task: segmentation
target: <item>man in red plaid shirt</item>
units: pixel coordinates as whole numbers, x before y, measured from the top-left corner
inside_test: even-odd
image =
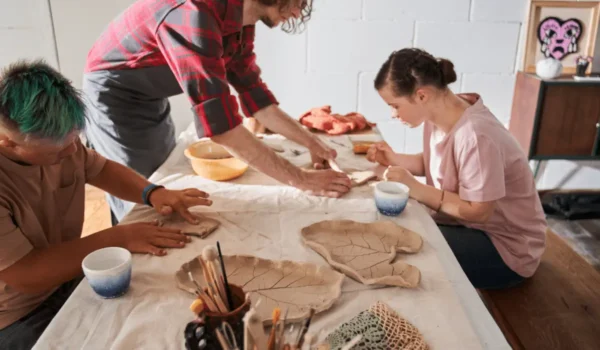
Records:
[[[336,197],[348,192],[351,186],[348,176],[331,170],[309,171],[299,169],[273,152],[243,126],[236,97],[231,94],[229,84],[236,89],[244,115],[255,119],[268,128],[310,149],[314,164],[321,164],[336,157],[335,151],[328,147],[278,107],[276,99],[261,78],[254,51],[255,23],[259,20],[271,28],[282,24],[284,30],[292,31],[310,17],[311,7],[306,0],[138,0],[113,21],[109,25],[89,52],[84,76],[83,89],[88,99],[89,118],[86,135],[91,146],[103,156],[126,165],[148,177],[164,162],[175,146],[174,126],[170,116],[170,106],[167,98],[185,92],[191,103],[198,137],[209,137],[258,170],[282,182],[316,194]],[[120,220],[133,204],[109,197],[114,224]]]

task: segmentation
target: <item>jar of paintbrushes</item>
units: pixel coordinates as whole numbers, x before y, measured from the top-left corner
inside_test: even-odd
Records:
[[[225,263],[224,264],[219,241],[216,246],[205,247],[201,256],[197,259],[200,266],[192,272],[189,266],[185,267],[189,281],[193,284],[197,298],[191,303],[190,308],[196,317],[193,321],[187,324],[184,332],[186,349],[191,350],[216,349],[231,350],[298,350],[303,348],[310,348],[317,349],[316,345],[307,336],[315,310],[311,308],[306,318],[298,323],[287,322],[287,309],[283,314],[280,308],[275,308],[272,313],[272,325],[269,331],[265,332],[263,321],[258,315],[257,308],[261,303],[260,299],[252,307],[249,296],[240,286],[228,283]],[[330,350],[319,345],[318,349]],[[205,283],[200,283],[200,279]]]
[[[202,267],[202,273],[205,287],[203,288],[191,271],[187,271],[188,277],[195,287],[197,299],[191,304],[190,309],[196,316],[195,320],[187,324],[185,331],[186,348],[189,350],[216,349],[220,348],[233,350],[240,349],[237,344],[242,344],[244,329],[243,318],[250,308],[250,300],[239,285],[228,284],[226,270],[219,243],[217,241],[217,247],[211,246],[205,247],[202,254],[198,259]]]

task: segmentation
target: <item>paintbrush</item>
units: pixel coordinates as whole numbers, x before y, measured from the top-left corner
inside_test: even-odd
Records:
[[[302,346],[304,342],[304,338],[310,326],[311,321],[315,313],[315,309],[311,308],[309,314],[308,318],[307,318],[303,327],[300,331],[298,337],[296,341],[296,348],[300,349]]]
[[[210,298],[208,294],[206,294],[198,283],[193,276],[191,272],[187,266],[185,268],[187,272],[188,277],[193,284],[195,285],[196,289],[196,293],[197,297],[202,299],[210,311],[218,311],[218,308],[213,304],[215,303],[210,302]]]
[[[230,288],[228,284],[228,281],[225,266],[223,259],[222,252],[220,246],[220,244],[217,240],[217,247],[223,278],[225,291],[226,293],[227,302],[231,310],[234,308],[233,301]]]
[[[208,246],[203,249],[202,255],[207,264],[212,275],[214,279],[215,284],[217,293],[221,298],[223,300],[227,299],[226,298],[225,288],[221,279],[220,273],[216,267],[215,268],[215,263],[218,258],[218,254],[217,249],[213,246]]]
[[[206,263],[201,256],[198,259],[202,266],[202,272],[207,285],[209,290],[210,290],[209,295],[215,293],[217,291],[214,285],[214,282],[211,276],[210,272]]]
[[[230,310],[227,307],[223,298],[221,295],[219,290],[217,289],[212,295],[212,296],[216,303],[222,311],[224,313]],[[208,272],[210,276],[214,281],[217,277],[214,276],[214,272],[210,269]]]
[[[281,312],[280,308],[276,308],[273,310],[272,317],[272,327],[269,338],[267,348],[269,350],[275,350],[276,340],[277,328],[277,324],[279,320],[281,313]]]
[[[222,309],[222,312],[226,312],[228,308],[223,309],[218,305],[220,301],[216,300],[220,293],[219,289],[216,287],[217,283],[210,268],[208,267],[208,263],[201,258],[198,258],[202,265],[203,274],[208,286],[209,286],[209,290],[207,293],[210,298],[214,299],[216,305],[219,306],[218,309]],[[221,304],[225,304],[224,303],[221,298]]]
[[[287,317],[289,310],[289,308],[286,308],[286,311],[280,323],[281,327],[281,329],[277,337],[277,345],[279,350],[283,349],[284,344],[285,346],[284,340],[284,336],[286,323]]]
[[[187,274],[189,280],[193,283],[196,288],[196,293],[197,295],[201,293],[202,289],[193,276],[190,269],[189,270],[189,266],[187,264],[183,266]]]
[[[209,311],[214,312],[219,312],[219,310],[215,303],[207,292],[209,290],[207,289],[197,296],[202,299]]]

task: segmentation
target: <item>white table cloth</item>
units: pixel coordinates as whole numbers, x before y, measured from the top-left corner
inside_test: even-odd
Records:
[[[191,127],[180,136],[177,147],[166,162],[156,172],[150,180],[174,189],[197,187],[210,193],[214,203],[211,208],[193,208],[222,222],[222,226],[204,241],[196,238],[185,249],[169,250],[166,257],[134,255],[132,280],[129,292],[121,298],[106,300],[99,298],[84,279],[49,326],[34,349],[184,349],[183,329],[194,318],[188,307],[195,297],[176,287],[174,272],[185,262],[201,254],[203,246],[220,241],[224,254],[242,254],[274,259],[304,261],[327,265],[325,260],[301,242],[300,229],[315,222],[332,219],[348,219],[365,222],[392,220],[420,234],[424,240],[422,251],[414,255],[399,255],[401,259],[419,268],[422,274],[420,286],[415,289],[366,287],[345,277],[342,296],[329,311],[316,315],[311,330],[331,330],[377,301],[384,301],[418,328],[432,349],[510,349],[501,332],[462,270],[436,225],[422,206],[411,200],[405,211],[397,218],[382,217],[376,210],[370,186],[358,187],[342,199],[331,199],[308,196],[293,188],[284,186],[252,169],[235,181],[224,183],[213,182],[195,176],[182,150],[195,140]],[[326,141],[339,152],[339,163],[342,168],[366,169],[371,166],[363,157],[356,157],[352,152],[349,137],[341,136]],[[292,150],[306,151],[289,141],[274,137],[264,142],[281,143],[286,150],[282,155],[297,165],[309,164],[308,152],[295,157]],[[152,219],[156,216],[151,209],[137,206],[123,221],[129,222]]]

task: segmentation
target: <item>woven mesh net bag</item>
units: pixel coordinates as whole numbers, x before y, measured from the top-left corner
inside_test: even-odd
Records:
[[[362,312],[351,320],[345,323],[327,337],[326,341],[330,346],[332,350],[338,350],[357,335],[362,334],[362,339],[352,350],[389,350],[393,349],[416,350],[429,350],[429,348],[420,332],[413,325],[393,311],[385,304],[381,302],[377,302],[367,310]]]

